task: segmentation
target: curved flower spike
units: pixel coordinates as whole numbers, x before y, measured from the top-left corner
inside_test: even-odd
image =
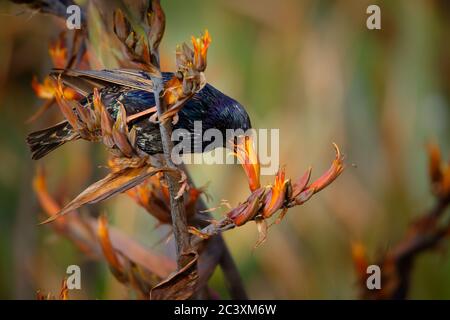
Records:
[[[277,218],[273,223],[278,224],[285,216],[289,208],[302,204],[309,200],[315,193],[321,190],[330,184],[341,174],[344,169],[344,158],[336,144],[333,144],[336,152],[336,156],[330,168],[324,174],[311,184],[308,185],[311,175],[311,167],[297,180],[293,183],[285,177],[285,169],[281,168],[276,175],[274,184],[261,187],[259,187],[259,171],[254,169],[260,169],[256,166],[247,165],[251,158],[257,159],[256,153],[251,147],[251,140],[247,138],[244,142],[236,146],[237,151],[235,154],[243,164],[244,169],[249,179],[249,184],[253,191],[246,201],[231,209],[219,223],[211,224],[200,230],[191,233],[203,239],[226,230],[243,225],[248,222],[254,220],[258,226],[259,238],[255,247],[261,244],[266,240],[268,225],[266,220],[272,217],[277,211],[282,210]],[[260,165],[255,160],[255,165]]]
[[[246,174],[248,181],[251,192],[260,188],[260,165],[258,155],[255,149],[252,136],[244,136],[241,140],[236,146],[236,152],[233,153],[237,158],[241,164]]]
[[[311,184],[307,189],[313,189],[315,194],[327,186],[331,183],[341,174],[344,169],[344,156],[340,152],[339,148],[337,144],[333,143],[334,149],[335,147],[336,156],[330,168],[320,177]]]

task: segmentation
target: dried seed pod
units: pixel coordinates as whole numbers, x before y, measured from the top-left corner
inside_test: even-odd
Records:
[[[164,34],[165,26],[165,16],[164,12],[161,7],[159,0],[152,0],[148,8],[147,15],[147,23],[149,27],[149,32],[147,33],[150,49],[153,56],[157,52],[159,45]],[[157,64],[157,61],[152,61],[153,64]]]
[[[128,130],[128,126],[126,122],[126,112],[124,106],[119,101],[120,107],[112,131],[112,136],[115,144],[122,153],[127,157],[131,157],[133,154],[133,149],[128,139],[129,134]]]
[[[82,127],[79,122],[77,115],[74,112],[75,106],[70,104],[70,101],[69,101],[65,99],[61,80],[59,79],[58,79],[56,88],[55,93],[55,97],[60,110],[66,119],[75,130],[79,130],[83,128]]]

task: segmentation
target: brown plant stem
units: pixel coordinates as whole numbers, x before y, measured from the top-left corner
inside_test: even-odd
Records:
[[[189,261],[186,261],[186,254],[192,251],[190,244],[190,236],[188,232],[186,216],[183,195],[177,197],[177,193],[181,186],[179,180],[171,174],[165,174],[165,178],[167,182],[170,195],[171,214],[173,231],[175,240],[178,270],[180,269]],[[164,165],[174,169],[178,167],[171,161],[171,155],[173,147],[173,143],[171,139],[172,130],[171,119],[165,119],[160,124],[160,131],[164,154]],[[152,76],[153,88],[158,117],[160,120],[165,110],[165,106],[164,101],[161,97],[164,87],[162,78]]]
[[[419,254],[437,247],[449,234],[450,230],[450,222],[439,224],[439,219],[443,216],[447,208],[450,204],[450,197],[438,198],[434,206],[423,216],[417,219],[411,224],[402,240],[384,255],[378,264],[383,271],[382,290],[367,290],[364,276],[361,280],[361,298],[366,299],[406,299],[408,294],[411,280],[411,275],[414,263]]]
[[[165,16],[160,4],[160,0],[153,0],[149,3],[155,17],[152,21],[151,34],[149,41],[151,58],[152,65],[157,69],[159,76],[151,75],[153,86],[152,90],[155,98],[155,104],[159,121],[160,132],[164,155],[163,166],[180,170],[173,162],[171,157],[173,146],[173,141],[171,140],[172,128],[171,118],[163,119],[163,114],[167,111],[167,107],[162,96],[164,89],[164,84],[160,70],[160,63],[159,44],[163,36],[165,27]],[[171,217],[176,249],[177,265],[179,271],[190,262],[190,255],[193,251],[190,242],[190,236],[188,230],[183,194],[178,195],[181,185],[180,179],[171,174],[165,174],[164,177],[167,182],[170,196]]]
[[[437,220],[445,211],[450,202],[450,198],[445,199],[439,199],[435,206],[431,209],[427,215],[413,223],[404,239],[391,251],[386,260],[392,259],[396,265],[399,278],[397,288],[391,293],[391,299],[406,299],[409,290],[411,273],[415,259],[420,253],[435,247],[448,235],[450,226],[448,224],[441,227],[436,227],[429,230],[428,225],[437,225]]]

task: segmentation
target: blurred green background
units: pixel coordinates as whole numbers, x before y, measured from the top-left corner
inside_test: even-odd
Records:
[[[366,247],[372,261],[401,238],[409,221],[427,209],[433,202],[428,185],[425,142],[435,140],[448,157],[450,150],[450,2],[445,0],[385,1],[216,0],[162,0],[168,22],[162,46],[162,66],[173,71],[175,46],[208,28],[213,38],[208,57],[207,81],[245,105],[256,128],[280,128],[280,163],[286,165],[288,176],[296,178],[311,164],[314,177],[327,169],[333,157],[332,141],[338,143],[347,157],[348,167],[338,180],[303,206],[292,209],[281,224],[271,228],[266,243],[253,251],[257,236],[256,225],[252,223],[226,233],[225,238],[233,254],[251,298],[273,299],[357,298],[357,283],[351,255],[351,243],[359,241]],[[34,74],[41,80],[51,67],[48,51],[48,41],[57,38],[59,28],[54,18],[26,11],[23,7],[1,1],[0,11],[0,298],[34,298],[36,290],[57,293],[68,264],[79,264],[82,269],[82,291],[73,294],[78,298],[99,299],[128,297],[128,291],[111,276],[104,262],[91,262],[67,240],[57,235],[48,226],[35,226],[43,216],[31,187],[36,165],[30,158],[25,141],[28,132],[54,123],[62,117],[55,107],[32,125],[24,123],[41,103],[35,96],[30,85]],[[39,162],[47,169],[51,191],[55,194],[64,194],[67,201],[106,171],[98,168],[106,159],[102,146],[80,141],[60,149]],[[107,212],[112,224],[144,243],[162,252],[168,251],[164,244],[157,244],[167,230],[154,228],[155,220],[125,196],[121,195],[95,208]],[[421,255],[413,271],[410,298],[450,299],[450,257],[445,250]],[[242,169],[238,165],[197,166],[189,166],[198,186],[210,182],[208,190],[213,197],[212,207],[225,198],[233,205],[245,199],[247,187]],[[366,9],[371,3],[381,6],[382,30],[368,30]],[[210,285],[226,298],[226,292],[221,271],[216,271]]]

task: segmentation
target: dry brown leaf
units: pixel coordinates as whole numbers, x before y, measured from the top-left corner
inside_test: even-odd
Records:
[[[173,171],[173,169],[167,168],[162,168],[156,169],[149,166],[142,166],[144,167],[130,168],[126,168],[109,174],[104,178],[89,186],[73,200],[61,209],[61,211],[39,224],[46,224],[69,212],[74,210],[86,204],[92,204],[109,198],[115,194],[121,192],[123,192],[137,185],[142,182],[147,178],[159,172]]]
[[[192,252],[186,255],[189,261],[184,267],[157,285],[151,290],[150,299],[155,300],[185,300],[191,297],[196,290],[198,278],[197,265],[198,257],[197,253]]]

